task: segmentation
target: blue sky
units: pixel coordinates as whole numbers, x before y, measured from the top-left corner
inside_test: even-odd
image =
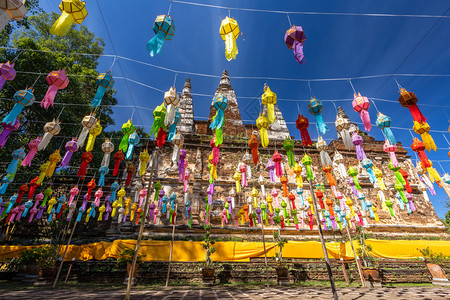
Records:
[[[176,26],[174,40],[166,42],[160,54],[151,58],[146,49],[147,41],[154,36],[152,28],[156,15],[167,13],[170,4],[169,0],[136,0],[130,1],[98,0],[111,37],[110,41],[96,1],[87,1],[88,16],[83,24],[106,41],[105,54],[115,54],[136,60],[180,71],[215,75],[210,77],[191,75],[192,93],[214,95],[222,71],[226,68],[232,78],[231,83],[236,92],[243,120],[255,120],[264,83],[268,83],[279,99],[278,104],[294,137],[300,138],[294,123],[298,113],[303,112],[312,122],[314,117],[306,111],[310,92],[306,82],[265,79],[241,79],[232,77],[246,77],[312,79],[349,78],[386,74],[449,74],[450,18],[386,17],[288,14],[292,23],[303,27],[306,37],[304,48],[305,62],[300,66],[284,43],[284,33],[290,27],[287,14],[230,10],[230,14],[238,21],[243,36],[237,40],[239,52],[236,60],[228,62],[224,55],[224,43],[218,33],[221,20],[229,13],[228,9],[223,9],[173,3],[171,14]],[[449,2],[441,0],[421,1],[414,0],[342,1],[290,1],[248,0],[217,1],[195,0],[195,2],[229,7],[252,8],[264,10],[291,11],[397,14],[450,15]],[[396,76],[400,84],[418,96],[420,109],[427,118],[432,129],[432,134],[439,151],[427,154],[432,161],[440,160],[444,171],[450,171],[449,146],[443,135],[450,139],[447,129],[450,112],[448,101],[450,77]],[[352,80],[355,89],[370,98],[385,99],[394,103],[374,99],[378,109],[392,118],[394,127],[412,128],[412,118],[408,109],[400,106],[394,76]],[[162,92],[128,81],[129,91],[123,79],[116,79],[116,87],[119,105],[140,106],[148,108],[136,110],[133,117],[134,123],[150,129],[152,121],[152,109],[163,101]],[[165,91],[173,84],[176,73],[121,59],[113,65],[113,76],[122,76]],[[318,99],[335,100],[335,104],[343,107],[352,120],[360,122],[360,117],[351,107],[351,99],[354,93],[347,80],[311,82],[312,91]],[[207,118],[212,97],[194,95],[194,114],[199,118]],[[431,199],[440,218],[445,214],[447,195],[440,189],[439,194]],[[133,107],[117,109],[114,118],[118,127],[133,115]],[[394,134],[415,158],[409,147],[412,142],[409,130],[393,129]],[[324,102],[324,121],[335,122],[336,111],[332,102]],[[59,0],[39,1],[45,11],[58,11]],[[110,68],[113,58],[102,58],[99,68],[100,73]],[[179,73],[176,79],[176,86],[180,92],[188,75]],[[329,123],[330,131],[323,137],[329,140],[336,137],[334,125]],[[369,134],[379,140],[383,139],[380,129],[374,127]],[[378,112],[372,103],[369,111],[373,124]],[[318,137],[313,125],[309,130],[313,138]],[[436,169],[443,174],[440,164],[435,162]]]

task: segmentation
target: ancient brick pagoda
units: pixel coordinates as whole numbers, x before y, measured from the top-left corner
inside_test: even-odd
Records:
[[[233,210],[232,219],[224,228],[220,228],[221,224],[220,214],[231,189],[236,184],[232,177],[238,164],[249,149],[247,145],[248,140],[256,125],[243,123],[234,91],[231,86],[229,75],[224,71],[215,95],[220,91],[228,98],[229,106],[225,113],[224,142],[220,149],[220,161],[217,167],[218,176],[211,211],[211,221],[217,234],[232,234],[249,238],[247,234],[260,235],[260,227],[250,227],[246,225],[236,227],[235,217],[238,210],[246,203],[252,203],[250,192],[253,185],[260,191],[257,179],[261,173],[267,180],[265,189],[270,191],[274,185],[281,192],[281,185],[279,181],[274,184],[268,182],[269,175],[265,165],[276,149],[283,155],[283,165],[289,181],[289,189],[295,192],[296,184],[295,176],[288,164],[282,145],[285,137],[290,135],[281,111],[275,106],[277,121],[269,129],[270,144],[268,148],[259,147],[259,151],[261,163],[257,166],[252,165],[252,178],[249,182],[249,186],[235,197],[236,209]],[[346,169],[351,165],[357,168],[359,172],[358,179],[362,187],[361,191],[376,207],[380,221],[376,222],[369,215],[363,213],[368,231],[378,234],[385,234],[401,236],[410,235],[445,235],[446,228],[439,220],[431,203],[423,198],[423,194],[417,188],[419,180],[415,172],[413,164],[402,145],[398,143],[397,157],[403,169],[409,173],[409,181],[413,191],[413,200],[417,210],[410,214],[400,208],[395,197],[396,190],[394,189],[395,177],[393,172],[388,169],[389,156],[383,150],[383,141],[376,141],[371,136],[362,134],[364,139],[363,147],[367,155],[383,173],[383,178],[388,190],[384,191],[387,198],[393,199],[395,217],[391,217],[389,213],[382,209],[381,202],[377,195],[378,190],[370,183],[367,173],[357,160],[355,152],[347,150],[341,140],[337,139],[329,143],[329,152],[332,157],[336,148],[344,157]],[[209,172],[208,157],[211,152],[210,141],[212,133],[208,127],[215,112],[212,103],[208,120],[194,120],[190,78],[188,78],[182,91],[179,109],[181,120],[177,130],[184,135],[184,148],[187,154],[188,167],[191,173],[188,192],[184,196],[182,184],[178,182],[178,169],[171,164],[172,146],[169,142],[163,148],[157,166],[157,176],[167,193],[176,192],[178,200],[177,225],[187,225],[187,221],[184,201],[190,201],[192,212],[192,228],[180,226],[177,232],[196,234],[202,231],[201,227],[205,222],[205,212]],[[326,189],[325,198],[333,198],[320,164],[319,151],[314,147],[305,150],[313,159],[312,168],[316,178],[315,184],[323,183]],[[316,227],[311,231],[307,224],[296,231],[292,220],[291,225],[287,227],[285,234],[297,238],[316,236],[318,233]],[[151,235],[167,234],[170,230],[169,221],[164,214],[157,225],[147,225],[146,234]],[[353,194],[348,183],[336,177],[338,190],[353,200],[355,209],[359,210],[361,203]],[[294,153],[296,161],[300,162],[304,152],[300,141],[295,141]],[[124,223],[121,230],[110,230],[123,237],[126,232],[135,232]],[[310,193],[304,170],[304,200],[308,199]],[[334,235],[338,231],[328,230],[324,232],[329,236]],[[298,210],[301,201],[297,198],[296,205]],[[340,107],[339,112],[345,116],[345,112]],[[149,180],[148,175],[143,178]]]

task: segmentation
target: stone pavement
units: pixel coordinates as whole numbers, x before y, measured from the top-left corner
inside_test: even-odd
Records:
[[[331,289],[318,287],[316,288],[295,287],[283,288],[273,287],[267,288],[262,286],[253,288],[223,287],[206,288],[192,287],[174,287],[170,288],[158,287],[153,287],[150,289],[135,288],[132,292],[132,299],[236,299],[332,299]],[[399,287],[391,288],[386,287],[377,289],[359,288],[338,288],[339,299],[450,299],[450,288],[418,287]],[[54,290],[45,288],[47,289],[36,289],[9,291],[10,290],[0,290],[0,299],[54,299],[124,299],[125,295],[125,289],[87,288],[63,288]]]

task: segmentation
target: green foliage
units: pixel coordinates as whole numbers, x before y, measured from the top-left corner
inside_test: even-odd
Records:
[[[442,252],[437,253],[432,250],[429,247],[422,249],[416,249],[419,250],[425,259],[426,262],[429,263],[436,264],[440,264],[444,261],[448,260],[449,258],[445,256]]]
[[[211,225],[206,225],[205,223],[204,228],[205,232],[203,240],[203,242],[201,245],[205,250],[205,264],[206,268],[208,268],[212,267],[212,256],[214,252],[215,254],[215,250],[214,243],[215,245],[215,240],[211,239],[210,235]]]
[[[56,262],[56,246],[54,245],[52,246],[47,245],[43,246],[33,247],[24,251],[19,254],[19,264],[25,266],[35,264],[40,268],[44,268],[53,267]]]
[[[280,233],[275,231],[273,234],[275,240],[279,249],[279,250],[277,253],[275,250],[275,255],[273,258],[276,262],[278,267],[284,267],[284,263],[282,255],[282,250],[286,243],[287,244],[288,243],[288,239],[286,238],[282,238],[280,234]]]
[[[19,26],[14,27],[13,33],[2,32],[0,41],[1,45],[21,49],[29,49],[49,52],[38,52],[9,49],[0,49],[0,61],[13,61],[16,57],[15,68],[18,72],[15,79],[7,82],[0,92],[1,101],[0,108],[0,113],[3,118],[14,106],[13,95],[17,91],[33,85],[36,102],[40,102],[49,88],[45,78],[51,70],[66,69],[70,81],[68,87],[57,92],[54,108],[42,109],[38,103],[24,109],[20,117],[21,126],[19,130],[12,133],[6,145],[0,153],[0,161],[4,164],[11,162],[11,151],[23,146],[28,151],[27,145],[30,140],[35,139],[38,135],[42,136],[44,124],[57,118],[61,121],[61,132],[52,139],[47,149],[38,152],[31,167],[21,168],[11,186],[11,190],[17,189],[18,183],[28,181],[36,176],[39,170],[39,165],[47,160],[50,154],[59,148],[63,156],[65,151],[64,147],[69,138],[78,136],[81,129],[81,121],[83,117],[91,112],[90,103],[96,92],[98,87],[96,83],[98,60],[104,49],[104,43],[102,39],[97,37],[84,26],[74,26],[65,37],[54,36],[49,33],[50,28],[59,15],[55,13],[40,12],[29,16],[27,20],[29,27]],[[118,102],[113,96],[116,91],[109,91],[104,94],[101,108],[97,111],[96,115],[103,127],[103,132],[96,140],[95,151],[100,152],[100,146],[105,137],[110,137],[109,133],[105,132],[108,126],[114,124],[112,107]],[[72,158],[71,165],[79,166],[84,149],[80,149]],[[96,154],[90,165],[95,168],[99,166],[102,155]],[[63,182],[71,185],[76,184],[77,177],[65,177]],[[87,175],[93,175],[96,170],[89,170]],[[114,142],[117,149],[120,140],[116,139]],[[86,53],[89,55],[77,55],[68,53]],[[31,4],[38,1],[26,1]],[[60,103],[70,104],[64,106]],[[2,164],[1,169],[6,168]],[[46,185],[45,181],[42,187]]]
[[[135,250],[127,247],[120,253],[120,256],[118,260],[118,263],[124,264],[128,264],[133,262],[134,254],[135,254]],[[137,263],[140,263],[142,260],[142,256],[138,254],[137,257]]]

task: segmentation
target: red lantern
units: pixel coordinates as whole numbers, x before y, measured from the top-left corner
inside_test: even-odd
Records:
[[[400,94],[399,101],[402,106],[405,107],[409,108],[411,114],[414,120],[420,123],[425,123],[426,119],[421,112],[416,104],[418,100],[416,96],[413,92],[408,92],[405,88],[401,88],[399,92]]]
[[[296,121],[296,128],[300,130],[301,136],[301,138],[303,146],[312,146],[312,141],[310,137],[309,133],[307,129],[309,126],[309,122],[307,118],[302,115],[301,116],[299,113],[298,118]]]

